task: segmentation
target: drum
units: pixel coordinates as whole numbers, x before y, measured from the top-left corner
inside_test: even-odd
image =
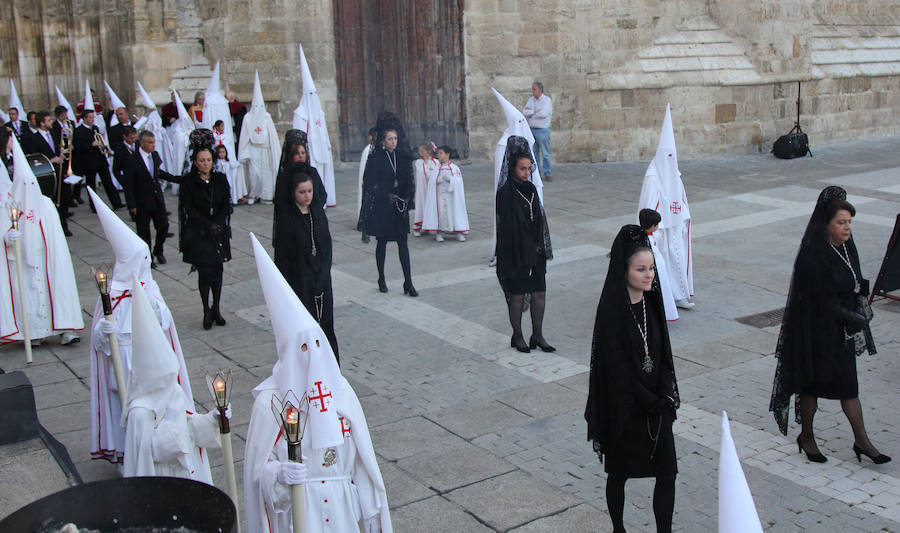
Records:
[[[52,199],[56,198],[57,179],[55,167],[45,155],[37,153],[27,154],[26,158],[30,167],[38,181],[42,194]]]

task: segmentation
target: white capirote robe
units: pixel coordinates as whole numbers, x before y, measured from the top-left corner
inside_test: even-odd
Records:
[[[670,288],[670,284],[664,254],[660,251],[656,237],[653,233],[648,233],[648,237],[654,257],[655,266],[657,279],[660,285],[666,318],[667,321],[674,321],[678,320],[679,316],[675,302],[674,296]]]
[[[20,237],[16,244],[22,247],[23,272],[29,332],[32,339],[41,339],[56,334],[84,329],[79,295],[68,245],[55,207],[50,199],[42,195],[34,194],[29,197],[19,220]],[[15,250],[3,241],[0,245],[2,249],[0,264],[0,283],[6,285],[0,293],[5,300],[0,309],[0,343],[23,340],[21,308]],[[1,236],[12,227],[7,216]]]
[[[245,170],[249,184],[248,197],[268,201],[273,200],[276,175],[278,170],[281,149],[277,131],[269,113],[263,110],[262,114],[253,108],[245,117],[242,125],[238,150],[240,161],[245,164]]]
[[[691,241],[691,218],[685,192],[680,177],[675,177],[676,182],[669,193],[662,187],[658,166],[652,161],[644,178],[638,210],[647,208],[659,211],[662,220],[656,233],[660,254],[664,260],[670,288],[675,300],[686,300],[693,296],[692,250]]]
[[[469,234],[469,224],[466,207],[464,185],[460,169],[455,163],[449,162],[445,164],[441,164],[428,175],[423,226],[423,231],[435,231],[460,233],[465,235]]]
[[[187,408],[187,399],[181,394],[181,390],[176,388],[177,393],[160,420],[151,408],[134,406],[128,411],[125,454],[123,477],[151,476],[177,477],[191,479],[212,485],[212,481],[207,448],[219,448],[218,422],[215,411],[202,415],[194,414],[192,409]]]
[[[372,145],[368,143],[362,152],[358,171],[357,206],[356,212],[358,215],[361,209],[363,193],[363,178],[366,164],[370,153],[372,149]]]
[[[93,316],[91,339],[90,381],[91,403],[91,436],[90,451],[92,460],[103,459],[115,463],[121,463],[125,449],[125,429],[121,424],[121,403],[112,363],[108,337],[100,332],[100,320],[104,318],[101,300],[98,296]],[[180,364],[178,380],[186,396],[190,398],[189,409],[193,411],[193,396],[181,347],[173,317],[164,300],[155,281],[151,280],[143,282],[143,287],[166,336],[170,341]],[[132,297],[130,289],[124,290],[111,289],[112,318],[116,325],[116,333],[123,370],[126,381],[131,369],[132,344],[131,339],[132,315]]]
[[[219,172],[225,174],[229,186],[230,194],[230,198],[232,205],[236,205],[240,199],[244,198],[247,193],[246,186],[241,169],[242,165],[229,156],[229,160],[215,160],[214,169]]]
[[[354,390],[345,382],[343,391],[337,401],[337,411],[344,436],[344,442],[330,449],[303,449],[302,454],[306,459],[308,479],[304,486],[307,533],[360,533],[359,521],[363,520],[365,533],[392,533],[392,529],[385,488],[375,455],[364,414]],[[270,403],[274,390],[261,390],[255,399],[247,438],[244,469],[245,491],[245,517],[248,530],[260,533],[288,533],[292,531],[290,488],[278,482],[277,477],[281,462],[287,461],[287,445],[271,412]],[[334,459],[325,459],[332,454],[328,450],[334,450]]]
[[[426,192],[428,180],[428,176],[438,167],[438,161],[434,158],[430,157],[426,159],[422,157],[414,162],[415,191],[414,202],[415,208],[413,221],[415,230],[421,230],[426,209]]]

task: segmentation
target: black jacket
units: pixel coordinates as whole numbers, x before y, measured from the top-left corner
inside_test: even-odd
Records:
[[[99,148],[92,145],[95,139],[94,133],[100,133],[96,126],[90,128],[85,125],[81,125],[75,129],[73,136],[73,150],[74,158],[72,162],[74,172],[79,175],[91,174],[95,173],[103,166],[108,164],[105,157]]]
[[[136,208],[140,210],[152,210],[158,207],[165,208],[165,201],[161,186],[160,179],[176,183],[182,183],[182,177],[169,174],[160,168],[161,159],[157,152],[152,153],[154,172],[152,176],[144,162],[139,148],[124,161],[125,166],[122,178],[122,183],[126,198],[126,204],[129,209]]]
[[[184,262],[194,265],[215,265],[231,260],[230,243],[230,216],[233,210],[230,199],[230,187],[224,174],[213,171],[208,182],[203,182],[193,169],[184,176],[179,193],[179,219],[180,229],[179,240]]]

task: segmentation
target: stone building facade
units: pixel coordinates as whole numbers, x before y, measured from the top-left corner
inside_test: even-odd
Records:
[[[136,102],[136,81],[140,81],[160,104],[168,100],[167,88],[177,88],[186,101],[205,85],[212,63],[222,60],[223,81],[249,102],[254,69],[259,71],[266,103],[282,130],[288,127],[300,94],[297,43],[303,43],[325,110],[335,152],[352,161],[349,144],[362,144],[362,139],[347,138],[346,123],[371,121],[371,116],[347,116],[346,44],[336,38],[347,14],[366,6],[375,13],[356,17],[366,35],[408,34],[398,48],[418,47],[435,31],[434,20],[417,16],[390,26],[407,11],[439,13],[450,3],[460,6],[442,31],[458,31],[464,57],[457,87],[442,87],[444,101],[460,98],[459,107],[438,112],[463,125],[467,139],[461,151],[473,159],[488,159],[505,123],[490,89],[494,87],[517,105],[524,105],[532,80],[541,80],[554,101],[553,150],[556,161],[604,161],[646,159],[652,156],[666,102],[671,103],[679,152],[684,157],[767,152],[776,137],[792,129],[800,81],[801,123],[814,143],[822,144],[896,133],[900,110],[900,3],[890,0],[369,0],[11,0],[0,4],[0,30],[0,79],[13,78],[27,109],[46,108],[56,104],[53,86],[58,85],[72,102],[80,99],[85,76],[99,92],[105,78],[126,102]],[[448,60],[438,51],[430,56],[439,68]],[[432,83],[423,74],[407,91]],[[7,83],[0,83],[0,102],[6,102]],[[405,105],[393,110],[403,117]]]

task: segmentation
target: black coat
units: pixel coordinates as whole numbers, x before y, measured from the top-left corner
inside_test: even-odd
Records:
[[[17,133],[14,127],[12,121],[6,123],[5,126],[11,129],[25,152],[28,153],[25,149],[30,139],[30,130],[27,121],[22,120],[18,120],[19,131]]]
[[[230,189],[225,174],[213,171],[208,182],[202,181],[196,171],[192,169],[183,179],[179,194],[179,218],[180,226],[179,241],[184,263],[195,265],[217,265],[231,260],[230,243],[231,232],[230,225],[230,217],[232,210],[230,199]]]
[[[409,233],[409,209],[414,208],[412,202],[415,192],[415,187],[411,160],[397,151],[393,153],[396,157],[396,173],[389,157],[388,152],[382,149],[375,149],[369,156],[364,173],[363,188],[372,198],[371,216],[364,225],[366,233],[373,235],[379,240],[396,241]],[[398,197],[399,201],[392,200],[391,195]]]
[[[44,138],[40,132],[33,135],[31,140],[30,153],[40,153],[44,155],[49,159],[50,159],[59,155],[59,145],[54,141],[54,146],[51,147]],[[52,132],[51,134],[51,140],[52,138]]]
[[[152,176],[148,170],[141,155],[142,151],[138,149],[124,161],[125,166],[122,177],[124,181],[122,183],[126,198],[126,204],[129,209],[136,208],[140,210],[152,210],[160,207],[165,208],[165,201],[161,186],[160,179],[181,184],[183,177],[169,174],[160,168],[161,159],[157,152],[152,153],[154,172]],[[78,156],[77,151],[75,156],[77,161]]]
[[[108,164],[105,156],[98,147],[91,146],[95,139],[94,135],[99,132],[96,126],[89,128],[83,124],[76,128],[73,137],[73,152],[74,158],[72,162],[73,170],[78,175],[92,174],[97,172],[104,166]]]

